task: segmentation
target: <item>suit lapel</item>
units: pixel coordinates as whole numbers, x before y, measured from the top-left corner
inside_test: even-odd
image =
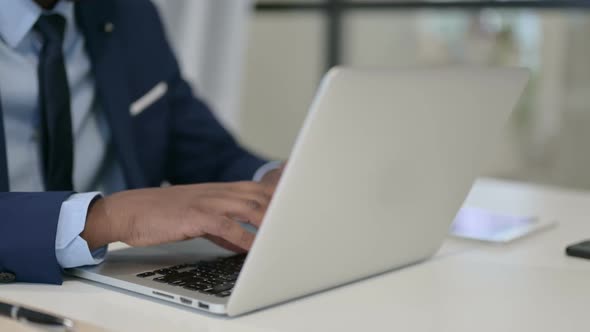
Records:
[[[91,59],[97,92],[100,103],[106,114],[111,131],[117,157],[121,165],[129,188],[138,188],[147,186],[145,178],[138,161],[132,129],[132,121],[129,111],[131,102],[128,92],[128,83],[126,75],[126,69],[123,64],[124,55],[121,53],[123,41],[117,38],[117,21],[124,18],[119,17],[113,8],[117,8],[116,0],[91,0],[76,2],[76,16],[78,24],[86,40],[88,54]]]
[[[6,145],[6,140],[3,121],[3,117],[2,108],[0,102],[0,192],[9,192],[8,170],[7,166]]]

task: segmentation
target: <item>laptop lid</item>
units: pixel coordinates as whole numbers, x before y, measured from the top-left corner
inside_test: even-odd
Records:
[[[228,315],[236,315],[394,269],[426,259],[438,250],[454,217],[483,166],[526,85],[529,72],[519,69],[458,67],[453,68],[395,69],[360,69],[338,68],[329,72],[323,80],[293,149],[290,159],[228,304]]]

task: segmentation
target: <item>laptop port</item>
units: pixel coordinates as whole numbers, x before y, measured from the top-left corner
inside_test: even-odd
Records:
[[[155,291],[152,291],[153,294],[156,295],[163,297],[169,298],[170,299],[174,299],[174,296],[167,294]]]
[[[209,305],[201,302],[199,302],[198,305],[199,308],[208,310],[209,309]]]
[[[189,299],[183,298],[185,297],[180,297],[180,299],[181,303],[189,305],[191,305],[193,301]]]

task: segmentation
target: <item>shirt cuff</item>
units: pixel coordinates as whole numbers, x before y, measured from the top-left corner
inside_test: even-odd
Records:
[[[265,175],[269,172],[276,169],[280,168],[283,163],[282,161],[271,161],[261,166],[255,173],[253,177],[253,181],[258,182],[260,182]]]
[[[79,236],[84,229],[87,215],[88,209],[93,200],[102,195],[98,192],[91,192],[87,193],[79,193],[71,195],[67,200],[62,203],[57,226],[56,245],[56,254],[57,260],[62,268],[69,268],[90,265],[96,265],[103,261],[107,251],[107,246],[103,247],[91,252],[86,241]]]

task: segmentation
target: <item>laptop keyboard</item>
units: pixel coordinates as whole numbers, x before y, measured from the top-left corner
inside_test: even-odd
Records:
[[[212,261],[202,261],[195,263],[183,264],[137,274],[138,278],[152,278],[153,281],[160,282],[198,292],[219,297],[226,297],[230,295],[234,286],[247,254],[242,254],[224,258],[220,258]]]

